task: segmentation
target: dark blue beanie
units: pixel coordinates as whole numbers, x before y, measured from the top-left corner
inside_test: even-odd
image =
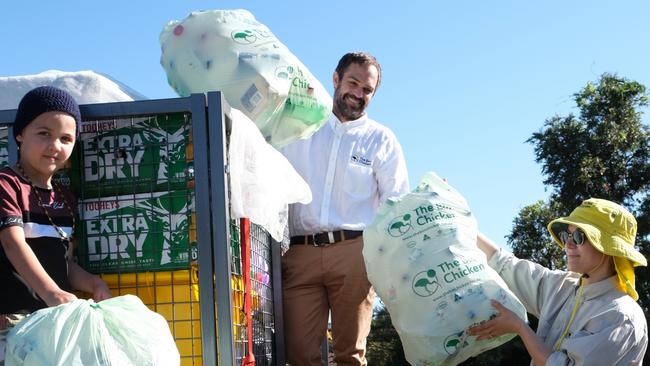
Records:
[[[79,137],[80,124],[81,120],[79,106],[72,96],[64,90],[51,86],[42,86],[31,90],[20,100],[13,127],[13,131],[14,139],[21,133],[26,126],[43,113],[54,111],[67,113],[75,119],[76,123],[76,136]]]

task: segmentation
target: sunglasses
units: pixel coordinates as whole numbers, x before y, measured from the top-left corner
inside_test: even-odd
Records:
[[[571,233],[567,231],[561,231],[558,236],[563,245],[567,245],[568,242],[570,238],[572,239],[576,246],[581,246],[585,241],[586,236],[585,236],[584,232],[578,229],[577,229]]]

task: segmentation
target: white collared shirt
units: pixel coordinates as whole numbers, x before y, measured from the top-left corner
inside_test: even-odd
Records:
[[[322,127],[310,138],[292,143],[281,151],[311,188],[313,199],[309,205],[297,204],[290,205],[289,216],[289,224],[291,235],[301,235],[345,229],[350,230],[363,230],[373,219],[380,204],[390,197],[408,193],[409,189],[407,169],[401,146],[391,130],[369,118],[365,115],[355,121],[341,122],[332,114],[326,124]]]

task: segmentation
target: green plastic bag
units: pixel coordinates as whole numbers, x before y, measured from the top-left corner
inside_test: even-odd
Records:
[[[92,300],[76,300],[66,304],[39,310],[31,314],[10,331],[7,338],[5,366],[86,366],[90,365],[113,366],[180,365],[180,356],[166,320],[160,315],[148,309],[137,296],[125,295],[96,303]]]

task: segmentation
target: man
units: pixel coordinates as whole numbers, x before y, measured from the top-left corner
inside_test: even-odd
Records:
[[[368,280],[362,255],[362,231],[373,219],[379,205],[389,198],[409,191],[406,165],[400,144],[389,129],[370,119],[365,112],[381,81],[381,68],[375,58],[368,53],[354,52],[342,56],[333,75],[334,93],[333,114],[325,125],[310,138],[293,143],[282,152],[311,187],[313,199],[309,205],[295,204],[290,206],[289,221],[292,243],[282,262],[285,328],[288,360],[293,366],[322,365],[320,346],[326,335],[329,311],[331,310],[334,360],[338,365],[366,365],[365,352],[366,338],[369,333],[375,294]]]

